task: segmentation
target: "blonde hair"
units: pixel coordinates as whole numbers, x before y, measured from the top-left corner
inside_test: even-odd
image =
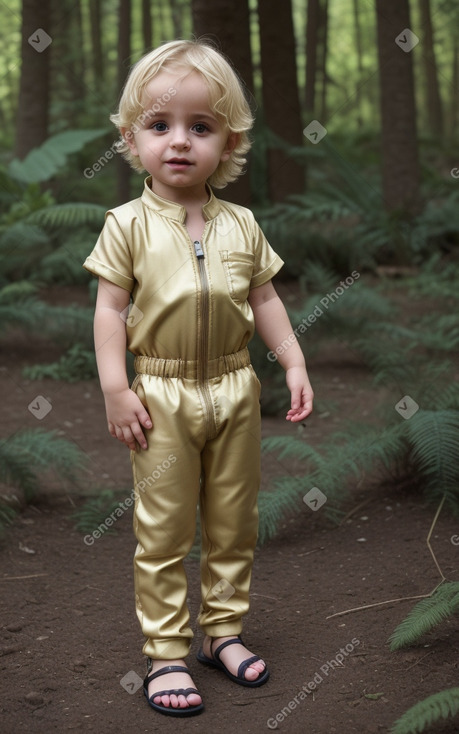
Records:
[[[161,70],[184,69],[195,71],[201,74],[209,89],[209,103],[220,122],[227,128],[228,132],[238,133],[238,142],[227,161],[220,162],[216,170],[208,179],[209,184],[217,188],[223,188],[230,182],[238,178],[246,161],[245,155],[252,146],[248,133],[253,124],[253,117],[241,83],[232,67],[222,54],[206,42],[199,40],[176,40],[162,45],[145,55],[132,67],[121,96],[118,112],[110,116],[110,120],[114,123],[120,132],[122,128],[127,129],[127,137],[140,130],[140,126],[148,116],[159,111],[176,92],[175,88],[170,88],[152,104],[150,110],[144,111],[143,100],[145,87]],[[140,172],[144,170],[139,158],[132,153],[123,136],[116,146],[118,150],[134,169]]]

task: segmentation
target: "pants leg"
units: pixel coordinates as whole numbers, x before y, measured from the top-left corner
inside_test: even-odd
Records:
[[[204,632],[214,637],[237,634],[242,630],[242,617],[249,610],[249,591],[254,552],[257,540],[258,522],[257,498],[260,482],[260,384],[251,366],[228,373],[211,383],[219,425],[218,437],[206,442],[202,455],[203,477],[200,499],[202,541],[201,564],[201,609],[198,620]]]
[[[134,563],[136,609],[146,641],[143,652],[150,657],[160,659],[182,658],[187,655],[193,634],[189,624],[189,612],[187,606],[187,582],[183,561],[191,549],[195,534],[195,522],[201,475],[202,422],[195,388],[186,387],[185,381],[142,375],[141,380],[137,380],[136,392],[151,414],[153,428],[147,432],[148,449],[131,453],[136,495],[134,518],[134,529],[138,542]]]

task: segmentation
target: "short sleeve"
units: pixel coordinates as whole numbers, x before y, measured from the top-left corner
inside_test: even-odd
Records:
[[[115,215],[109,211],[106,216],[105,224],[93,250],[83,264],[84,268],[96,276],[100,276],[132,293],[134,284],[132,255],[128,244]]]
[[[282,259],[277,255],[268,242],[257,222],[254,219],[254,229],[253,233],[254,241],[255,264],[252,278],[250,284],[250,288],[258,287],[269,281],[282,267],[284,263]]]

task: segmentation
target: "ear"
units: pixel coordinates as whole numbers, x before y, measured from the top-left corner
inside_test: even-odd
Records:
[[[120,131],[122,136],[124,140],[127,144],[133,155],[137,156],[138,154],[133,131],[130,129],[121,127]]]
[[[235,148],[238,144],[240,140],[240,133],[231,132],[229,135],[224,148],[221,157],[220,161],[227,161]]]

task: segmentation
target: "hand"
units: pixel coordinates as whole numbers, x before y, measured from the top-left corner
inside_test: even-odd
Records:
[[[291,393],[291,407],[286,416],[286,420],[297,422],[304,420],[313,410],[313,399],[314,395],[305,367],[293,367],[286,370],[286,379],[287,385]]]
[[[142,426],[147,429],[152,428],[152,422],[148,413],[137,395],[131,389],[127,388],[118,392],[105,394],[105,398],[108,426],[109,431],[112,436],[128,446],[130,450],[136,451],[136,440],[142,449],[147,449],[147,442],[143,431]]]

